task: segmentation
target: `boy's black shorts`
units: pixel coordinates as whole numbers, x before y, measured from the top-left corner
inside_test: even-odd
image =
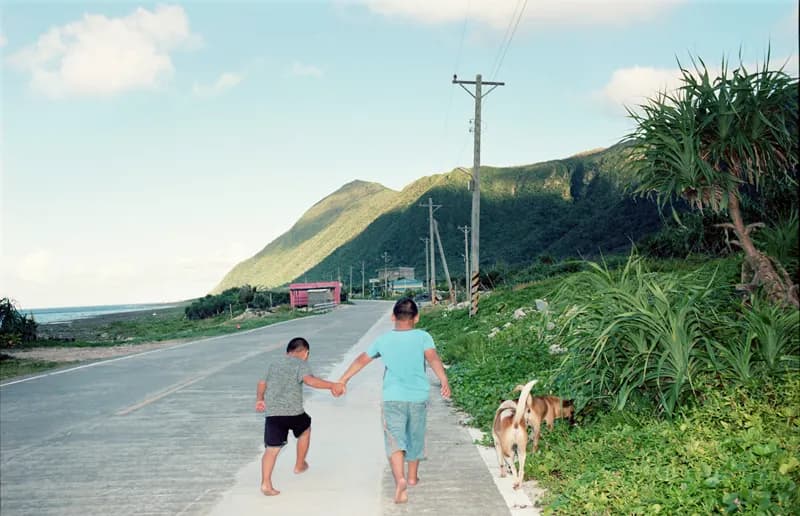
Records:
[[[298,438],[311,426],[311,419],[309,415],[304,412],[300,414],[289,416],[268,416],[265,418],[264,439],[265,447],[282,447],[287,443],[288,431],[292,430],[294,437]]]

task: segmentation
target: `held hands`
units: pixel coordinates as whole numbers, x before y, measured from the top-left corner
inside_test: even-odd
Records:
[[[265,404],[264,400],[260,400],[256,402],[256,411],[259,412],[264,412],[265,410]]]
[[[333,385],[330,389],[333,396],[338,398],[344,394],[345,394],[346,390],[346,385],[341,382],[337,382],[333,384]]]

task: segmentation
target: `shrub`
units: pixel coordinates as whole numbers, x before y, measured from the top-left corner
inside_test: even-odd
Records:
[[[32,316],[20,314],[12,301],[8,298],[2,298],[0,301],[0,347],[7,348],[17,347],[23,343],[36,340],[37,334],[37,325]]]

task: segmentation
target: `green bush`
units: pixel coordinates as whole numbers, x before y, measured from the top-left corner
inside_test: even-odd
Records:
[[[0,347],[5,348],[17,347],[23,343],[34,341],[37,337],[37,325],[32,316],[20,314],[12,301],[8,298],[2,298],[0,301]]]

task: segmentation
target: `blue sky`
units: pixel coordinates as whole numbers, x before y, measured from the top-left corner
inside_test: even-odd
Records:
[[[353,179],[378,182],[398,190],[420,177],[471,164],[472,97],[449,81],[455,72],[462,78],[506,81],[484,101],[482,164],[503,166],[548,160],[615,143],[631,129],[624,108],[676,83],[676,57],[686,62],[691,52],[715,67],[723,55],[737,61],[740,50],[746,63],[762,62],[769,44],[773,61],[797,75],[797,2],[786,0],[545,1],[541,0],[391,0],[136,3],[118,2],[12,2],[0,1],[0,150],[2,162],[0,256],[0,296],[11,296],[23,308],[179,300],[204,295],[238,262],[254,254],[286,230],[313,204]]]

